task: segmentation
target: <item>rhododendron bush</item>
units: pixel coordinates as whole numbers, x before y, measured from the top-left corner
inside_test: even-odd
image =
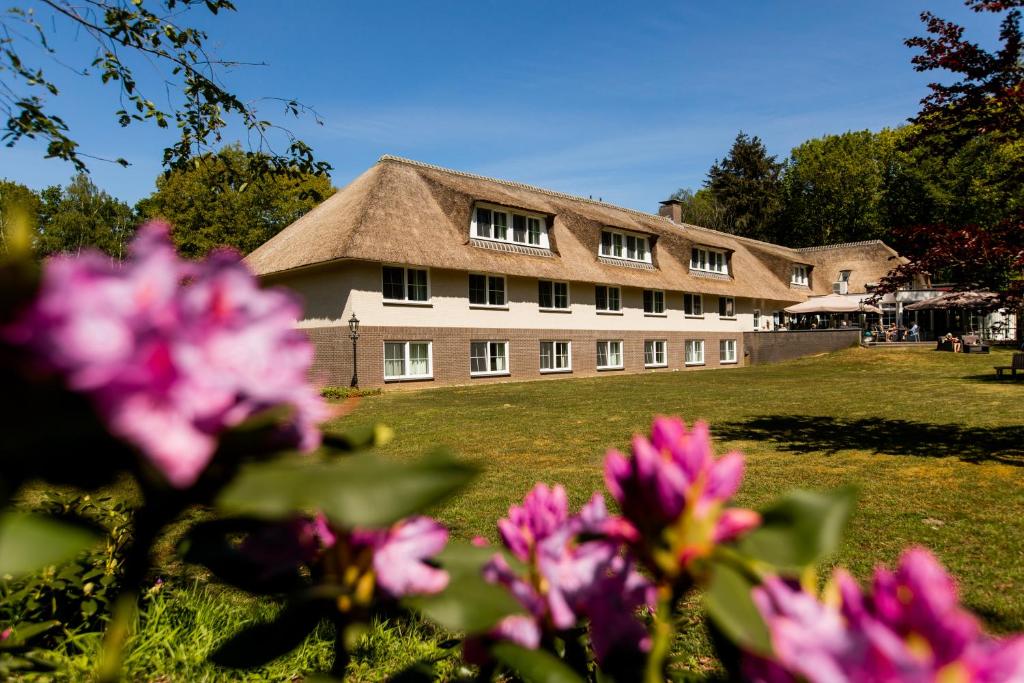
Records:
[[[37,269],[22,248],[0,263],[0,411],[5,421],[0,464],[0,576],[23,576],[70,558],[99,540],[97,532],[82,520],[51,518],[10,503],[21,488],[37,480],[92,490],[130,476],[142,499],[133,513],[131,540],[117,545],[123,581],[109,616],[97,680],[119,680],[122,653],[140,596],[152,577],[153,544],[188,510],[200,510],[177,548],[182,560],[204,566],[217,580],[281,605],[276,618],[228,635],[209,657],[222,667],[256,668],[296,648],[325,621],[334,625],[332,678],[344,679],[352,650],[375,618],[427,618],[453,636],[451,654],[465,663],[452,675],[484,680],[661,682],[682,675],[671,659],[682,606],[699,593],[721,664],[734,678],[761,681],[1024,681],[1024,638],[991,638],[959,603],[954,581],[925,549],[909,549],[895,569],[880,568],[865,588],[840,568],[820,591],[814,568],[836,549],[854,502],[851,491],[790,493],[760,512],[730,504],[742,482],[745,459],[738,452],[716,457],[708,425],[656,417],[647,435],[634,435],[629,454],[611,450],[604,461],[605,492],[594,492],[578,510],[558,482],[540,482],[495,523],[492,539],[453,539],[445,527],[422,513],[470,483],[474,468],[441,448],[420,457],[381,458],[371,450],[394,436],[381,425],[335,434],[321,425],[332,414],[309,381],[312,346],[294,326],[300,305],[283,290],[263,289],[234,253],[218,252],[197,263],[176,256],[164,224],[143,225],[127,259],[119,263],[97,254],[53,258]],[[46,658],[32,643],[51,624],[0,624],[0,670],[28,669]],[[422,662],[400,675],[402,680],[431,680],[433,662]]]

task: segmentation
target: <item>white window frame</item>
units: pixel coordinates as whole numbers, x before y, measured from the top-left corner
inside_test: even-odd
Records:
[[[644,364],[645,368],[659,368],[668,366],[668,361],[667,340],[662,339],[644,340]],[[660,345],[662,359],[661,363],[656,361],[656,353],[657,345]],[[648,362],[648,345],[652,345],[652,362]]]
[[[547,312],[569,312],[571,309],[571,287],[569,283],[565,281],[561,281],[538,279],[538,307],[540,311]],[[552,307],[547,307],[541,306],[540,297],[540,287],[542,282],[547,282],[551,284],[552,288]],[[555,285],[564,285],[566,290],[566,304],[563,308],[556,305],[557,297],[555,293]]]
[[[642,304],[644,307],[644,315],[648,317],[667,317],[666,295],[664,290],[650,289],[644,289],[642,293]],[[646,300],[647,292],[651,292],[652,308],[651,312],[646,310]],[[661,299],[661,310],[657,311],[656,301],[659,294]]]
[[[624,368],[624,344],[623,340],[600,340],[596,342],[599,349],[603,344],[605,347],[605,356],[606,360],[611,357],[611,344],[618,344],[618,349],[619,365],[598,365],[596,360],[600,358],[599,352],[596,352],[595,359],[596,370],[615,370]]]
[[[433,371],[432,342],[428,340],[414,340],[410,341],[390,340],[383,341],[384,363],[384,381],[388,382],[407,381],[429,379],[433,379]],[[417,375],[409,374],[410,362],[410,344],[427,344],[427,357],[428,369],[427,374]],[[406,373],[402,375],[387,375],[387,348],[389,344],[401,344],[403,347],[403,366]]]
[[[509,298],[508,284],[508,280],[506,276],[487,273],[475,272],[467,273],[467,298],[470,308],[475,309],[486,309],[507,310]],[[470,276],[479,276],[485,278],[485,290],[487,303],[481,304],[472,302],[471,297]],[[504,302],[501,304],[490,304],[491,282],[492,279],[500,279],[503,283]]]
[[[719,315],[721,319],[728,320],[733,320],[737,319],[735,298],[727,296],[719,296]],[[730,315],[722,313],[723,301],[731,302],[732,314]],[[727,310],[730,306],[726,306]]]
[[[803,264],[794,264],[792,269],[791,284],[802,286],[809,286],[810,266]]]
[[[699,319],[704,317],[703,295],[699,293],[684,293],[684,317],[688,318]],[[699,303],[699,306],[693,306],[693,302]],[[689,313],[686,312],[687,308],[691,309]],[[698,307],[700,312],[694,312]],[[687,306],[688,301],[691,303]]]
[[[693,246],[691,249],[691,258],[689,264],[689,270],[695,271],[726,275],[730,274],[728,255],[726,251],[703,246]],[[715,258],[711,258],[713,254]]]
[[[396,304],[414,306],[432,306],[431,273],[429,268],[384,263],[381,268],[381,292],[383,303],[392,305]],[[402,287],[403,299],[388,298],[385,294],[384,285],[384,276],[385,268],[392,268],[402,270]],[[426,300],[413,300],[408,298],[409,288],[409,271],[422,271],[426,273],[427,296]]]
[[[595,285],[595,309],[598,314],[611,315],[623,315],[622,304],[622,288],[617,286],[603,285]],[[597,290],[602,287],[606,289],[606,304],[610,304],[612,299],[610,291],[614,290],[617,292],[616,297],[618,308],[598,308],[598,301]]]
[[[546,374],[567,373],[572,372],[572,345],[570,340],[540,340],[540,351],[538,359],[540,371],[541,374]],[[564,367],[558,367],[554,365],[550,368],[544,368],[541,364],[544,353],[544,347],[547,343],[551,345],[551,357],[554,364],[559,356],[557,352],[557,345],[562,344],[566,344],[566,357],[567,365]]]
[[[547,223],[547,217],[543,214],[521,210],[484,202],[476,202],[472,208],[470,234],[475,239],[506,243],[535,248],[550,249],[549,229]],[[492,214],[491,225],[491,236],[480,235],[477,217],[477,209],[489,210]],[[495,236],[493,229],[494,223],[493,216],[495,212],[506,214],[506,236],[502,238]],[[524,218],[524,241],[515,241],[514,228],[516,214]],[[533,243],[529,240],[530,228],[529,219],[537,220],[539,224],[539,243]]]
[[[705,364],[705,342],[701,339],[686,339],[684,345],[684,364],[687,366],[700,366]],[[699,360],[687,360],[691,355],[690,348],[694,349],[693,357],[696,358],[696,350],[700,349]]]
[[[719,342],[720,364],[735,364],[738,362],[737,357],[738,344],[736,339],[721,339]],[[726,353],[727,350],[731,350],[731,353]]]
[[[639,233],[606,227],[602,229],[598,244],[598,253],[601,257],[641,263],[652,264],[652,251],[651,236]],[[628,254],[628,239],[636,240],[635,245],[639,246],[639,240],[643,241],[643,257],[636,255],[631,258]],[[604,237],[605,232],[611,235],[611,245],[606,252]],[[634,251],[639,255],[639,249],[635,248]]]
[[[506,376],[511,374],[510,369],[510,361],[509,342],[506,340],[472,340],[470,343],[470,377],[495,376]],[[472,358],[473,344],[479,343],[486,344],[486,357],[488,370],[484,371],[472,371]],[[492,354],[491,350],[493,345],[501,345],[504,347],[505,369],[501,370],[490,370]]]

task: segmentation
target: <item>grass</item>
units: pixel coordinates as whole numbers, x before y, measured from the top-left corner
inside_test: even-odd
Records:
[[[915,544],[930,547],[958,579],[965,602],[995,632],[1024,631],[1024,419],[1024,381],[995,381],[992,365],[1009,364],[1009,353],[998,349],[989,356],[940,353],[910,349],[850,350],[781,364],[724,371],[632,375],[393,392],[363,397],[353,411],[330,426],[339,429],[379,421],[393,427],[397,438],[380,452],[384,457],[413,457],[441,443],[482,466],[483,472],[468,489],[433,512],[461,539],[479,534],[496,541],[495,522],[538,481],[564,483],[575,507],[602,488],[602,461],[607,447],[627,448],[632,433],[646,431],[654,414],[674,414],[709,421],[720,453],[735,448],[747,454],[747,472],[736,503],[758,508],[790,488],[827,489],[851,482],[860,488],[859,502],[843,546],[835,560],[865,579],[877,563],[894,563],[903,547]],[[295,653],[248,677],[206,665],[204,658],[218,643],[245,624],[270,618],[277,606],[204,584],[194,584],[196,573],[169,563],[167,591],[152,597],[130,647],[127,679],[153,681],[288,680],[297,674],[328,667],[325,642],[311,639]],[[443,635],[422,624],[377,624],[355,658],[353,680],[378,680],[420,656],[443,656]],[[695,597],[676,646],[684,667],[700,671],[714,668]],[[73,638],[64,654],[70,681],[85,678],[96,653],[97,636]],[[172,540],[166,541],[161,556],[171,557]]]
[[[632,433],[646,431],[654,414],[670,414],[709,421],[720,452],[735,448],[747,454],[747,473],[736,503],[758,508],[790,488],[829,489],[851,482],[860,488],[859,501],[843,547],[835,559],[864,579],[878,562],[892,564],[907,545],[930,547],[958,579],[965,601],[995,632],[1024,631],[1024,406],[1024,381],[995,381],[992,365],[1009,364],[1009,351],[996,349],[990,356],[941,353],[916,349],[855,349],[781,364],[722,371],[636,375],[397,392],[363,400],[356,410],[333,424],[339,428],[374,421],[387,422],[398,436],[381,454],[404,458],[446,443],[485,469],[468,490],[435,512],[460,538],[480,534],[496,540],[494,522],[537,481],[563,482],[576,506],[602,487],[602,457],[609,446],[625,449]]]

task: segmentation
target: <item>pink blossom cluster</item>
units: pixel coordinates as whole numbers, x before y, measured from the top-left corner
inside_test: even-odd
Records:
[[[744,664],[747,678],[764,683],[786,683],[803,679],[811,683],[838,683],[866,681],[884,683],[1007,683],[1024,681],[1024,636],[1001,640],[985,635],[976,619],[960,606],[955,583],[928,550],[912,549],[905,552],[896,570],[876,569],[870,592],[866,595],[848,573],[838,569],[833,578],[834,600],[823,602],[775,577],[754,590],[754,600],[770,631],[773,658],[749,656]]]
[[[369,586],[371,590],[360,597],[368,605],[375,589],[381,594],[392,599],[410,595],[439,593],[448,585],[449,573],[430,564],[431,559],[446,547],[449,535],[446,528],[431,518],[420,516],[406,518],[385,529],[344,529],[332,526],[323,514],[312,518],[298,517],[264,528],[261,532],[246,539],[241,551],[269,577],[302,564],[317,565],[320,573],[331,576],[337,581],[350,583],[347,587],[356,590],[357,584]]]
[[[671,579],[680,577],[694,560],[708,556],[716,544],[733,539],[761,523],[759,515],[751,510],[725,506],[738,489],[743,475],[743,455],[734,452],[715,459],[708,426],[698,421],[690,431],[679,418],[658,417],[653,421],[650,438],[638,434],[633,438],[631,458],[615,450],[609,451],[605,463],[605,481],[608,489],[621,508],[627,532],[624,536],[630,541],[637,556],[644,560],[656,575]]]
[[[63,375],[70,389],[87,394],[113,434],[135,446],[177,488],[193,485],[217,449],[218,434],[263,410],[283,404],[293,407],[293,418],[280,446],[310,450],[320,443],[316,424],[326,416],[324,405],[306,377],[312,358],[312,345],[293,325],[302,312],[295,299],[282,291],[262,289],[234,252],[219,250],[200,263],[179,259],[170,240],[167,225],[155,221],[141,227],[123,264],[93,251],[77,257],[57,256],[45,262],[39,295],[17,320],[0,330],[3,341],[26,349],[38,368]]]
[[[508,640],[534,650],[545,636],[572,628],[588,619],[592,646],[599,663],[619,650],[630,652],[648,650],[650,643],[646,628],[637,616],[638,607],[653,603],[652,586],[635,569],[633,562],[621,553],[616,531],[618,520],[607,515],[603,497],[597,493],[577,515],[569,515],[566,492],[560,484],[551,488],[540,482],[525,498],[521,506],[511,506],[508,516],[497,523],[503,544],[526,569],[518,572],[501,554],[496,554],[484,571],[485,579],[506,587],[524,607],[526,615],[513,615],[502,620],[491,634],[492,638]]]

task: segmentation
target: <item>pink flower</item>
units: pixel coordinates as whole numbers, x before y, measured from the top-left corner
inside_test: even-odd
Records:
[[[377,594],[393,599],[414,594],[433,594],[441,591],[448,585],[448,573],[430,564],[431,559],[447,546],[448,531],[433,519],[418,516],[404,519],[386,529],[361,529],[349,530],[331,527],[325,516],[318,515],[312,519],[300,517],[270,525],[259,532],[251,535],[243,542],[241,550],[253,563],[264,568],[268,577],[303,564],[316,567],[328,582],[341,584],[348,606],[368,606]]]
[[[499,553],[484,569],[486,580],[505,586],[530,615],[507,617],[489,634],[490,638],[511,640],[525,647],[537,647],[543,633],[567,630],[589,619],[592,644],[599,661],[618,649],[639,651],[649,648],[646,630],[636,617],[637,608],[651,602],[650,586],[619,553],[619,543],[613,532],[618,528],[617,519],[608,517],[602,496],[597,493],[578,515],[570,516],[565,489],[560,485],[552,487],[539,483],[525,498],[522,505],[510,507],[509,516],[498,523],[503,542],[514,556],[530,567],[525,574],[518,574]]]
[[[448,531],[434,520],[426,517],[412,517],[397,524],[374,539],[374,568],[378,584],[385,593],[394,598],[412,594],[432,594],[440,592],[447,586],[449,579],[448,573],[431,565],[426,562],[445,548],[448,540]]]
[[[264,409],[287,404],[294,409],[291,425],[281,434],[281,447],[315,448],[320,441],[316,423],[326,416],[324,404],[305,378],[312,359],[312,346],[293,324],[302,311],[294,299],[283,291],[263,290],[233,252],[215,252],[202,262],[188,262],[176,256],[165,224],[150,223],[141,227],[125,262],[117,263],[97,253],[53,257],[46,262],[37,299],[15,322],[0,330],[3,340],[25,349],[39,368],[62,375],[70,389],[87,394],[113,434],[133,444],[176,488],[188,487],[196,481],[216,450],[219,434]]]
[[[759,514],[750,510],[724,507],[739,487],[743,472],[743,456],[734,452],[716,460],[713,454],[708,426],[702,422],[697,422],[691,432],[680,419],[660,417],[654,420],[649,439],[639,435],[633,437],[632,458],[614,450],[609,451],[605,463],[605,484],[622,509],[624,518],[633,528],[634,544],[640,555],[659,573],[671,577],[677,576],[695,559],[707,556],[715,544],[732,539],[760,523]]]
[[[928,551],[913,548],[904,554],[896,571],[876,569],[871,595],[866,595],[846,572],[837,571],[833,579],[838,595],[837,604],[823,604],[814,597],[773,578],[754,591],[754,599],[770,631],[774,657],[769,660],[750,656],[745,663],[745,670],[752,680],[776,682],[803,679],[812,683],[853,681],[998,683],[1024,680],[1024,636],[999,641],[984,634],[975,618],[959,605],[954,581]]]

